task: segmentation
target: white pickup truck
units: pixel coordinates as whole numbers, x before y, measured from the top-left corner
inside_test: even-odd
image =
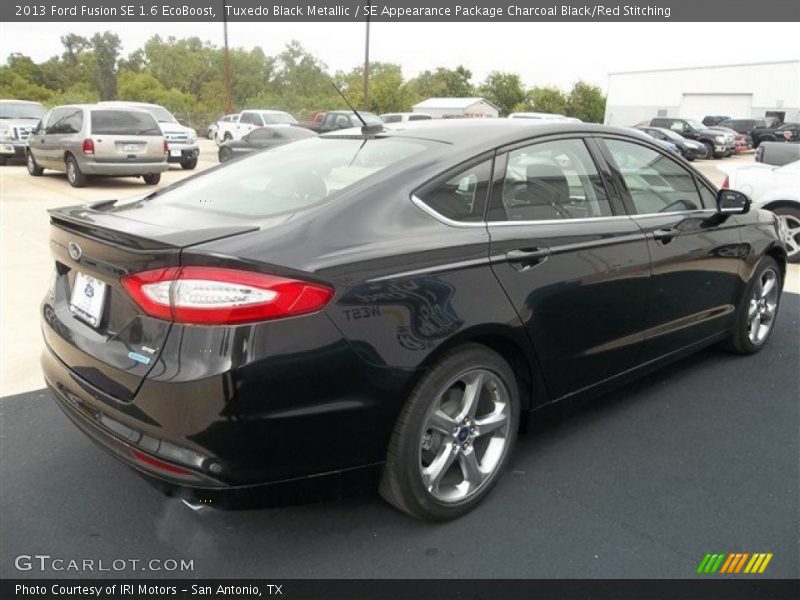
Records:
[[[218,145],[224,141],[240,139],[254,129],[269,125],[298,125],[297,121],[289,112],[274,110],[244,110],[239,113],[238,117],[230,121],[219,121],[215,139]]]

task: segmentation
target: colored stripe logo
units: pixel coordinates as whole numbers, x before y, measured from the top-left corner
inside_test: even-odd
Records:
[[[710,553],[706,554],[698,566],[697,570],[697,574],[760,574],[764,572],[767,566],[773,557],[773,553],[751,553],[742,552],[738,553]]]

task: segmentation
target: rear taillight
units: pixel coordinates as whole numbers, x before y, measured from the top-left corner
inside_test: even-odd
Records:
[[[95,149],[93,140],[89,138],[83,140],[82,145],[82,154],[92,155],[95,153]]]
[[[726,176],[721,186],[721,189],[729,189],[729,178],[730,177]]]
[[[164,155],[168,155],[169,153],[169,148],[167,140],[166,141],[166,137],[163,141],[163,153]]]
[[[282,318],[313,312],[322,309],[334,295],[334,289],[324,285],[247,271],[223,268],[187,266],[151,270],[128,275],[122,278],[122,284],[140,308],[149,316],[182,323],[206,325],[232,324]]]

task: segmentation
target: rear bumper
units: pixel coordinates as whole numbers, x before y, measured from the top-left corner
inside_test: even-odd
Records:
[[[199,154],[199,147],[195,144],[186,144],[172,143],[168,142],[169,151],[168,162],[171,163],[177,163],[198,158]]]
[[[81,162],[79,166],[83,173],[89,175],[120,176],[137,176],[164,172],[168,169],[168,165],[166,161],[160,162],[126,162],[122,163],[110,162],[99,162],[90,160]]]

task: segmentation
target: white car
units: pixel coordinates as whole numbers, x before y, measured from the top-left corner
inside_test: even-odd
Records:
[[[298,125],[297,121],[292,115],[285,111],[260,109],[243,110],[230,121],[218,121],[218,126],[215,138],[217,144],[231,140],[239,140],[253,130],[261,127],[275,125],[283,125],[287,126]]]
[[[737,168],[725,165],[719,167],[727,176],[722,188],[730,188],[747,194],[753,202],[753,208],[765,209],[777,214],[782,223],[789,262],[800,262],[800,161],[796,161],[780,167],[759,163],[755,163]]]
[[[239,113],[233,113],[225,115],[216,121],[210,124],[207,129],[206,136],[209,140],[215,140],[219,126],[220,122],[230,123],[235,121],[238,119]]]
[[[428,113],[406,112],[396,112],[392,113],[385,113],[378,116],[385,124],[393,123],[414,121],[427,120],[431,120],[432,116]]]
[[[512,119],[528,119],[537,120],[554,121],[577,122],[582,122],[580,119],[563,115],[557,114],[538,112],[514,112],[509,114],[507,118]]]

